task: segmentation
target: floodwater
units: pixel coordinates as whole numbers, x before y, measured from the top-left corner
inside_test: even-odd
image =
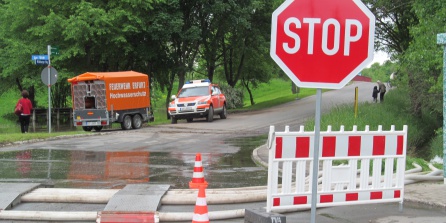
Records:
[[[0,152],[0,182],[31,182],[47,184],[60,188],[121,188],[128,184],[140,183],[169,184],[173,188],[187,188],[192,178],[196,154],[176,152],[124,151],[103,152],[58,150],[50,149],[34,149],[32,150]],[[266,136],[235,138],[223,142],[241,148],[237,153],[201,153],[205,179],[209,184],[209,188],[224,188],[266,185],[267,181],[267,170],[256,165],[252,160],[251,155],[254,148],[265,143]]]

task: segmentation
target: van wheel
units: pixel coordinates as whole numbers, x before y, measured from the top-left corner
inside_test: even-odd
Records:
[[[102,130],[103,126],[95,126],[93,127],[96,132],[100,132]]]
[[[88,132],[92,130],[94,128],[91,126],[82,126],[83,130]]]
[[[193,118],[188,118],[187,121],[189,123],[193,122]]]
[[[127,115],[125,115],[123,121],[121,123],[121,127],[123,130],[127,130],[131,129],[132,125],[132,120],[131,116]]]
[[[133,116],[132,121],[132,127],[133,129],[137,129],[141,128],[142,124],[142,119],[140,115],[137,114]]]
[[[207,120],[208,122],[212,122],[213,120],[214,112],[213,107],[214,106],[210,105],[208,113]]]
[[[223,105],[223,109],[221,113],[220,114],[220,118],[222,119],[226,119],[227,117],[227,112],[226,105]]]
[[[172,116],[170,118],[171,120],[171,124],[177,124],[177,118]]]

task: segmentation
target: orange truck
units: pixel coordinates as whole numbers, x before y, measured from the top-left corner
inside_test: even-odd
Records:
[[[150,105],[150,97],[149,80],[148,75],[132,71],[124,71],[120,72],[87,72],[67,80],[71,83],[73,114],[74,126],[82,126],[83,130],[88,131],[94,130],[101,131],[103,127],[114,123],[120,123],[123,130],[134,129],[139,129],[144,122],[154,121],[153,114]]]

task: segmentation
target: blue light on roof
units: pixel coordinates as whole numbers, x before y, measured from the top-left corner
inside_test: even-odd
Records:
[[[208,79],[202,79],[200,80],[192,80],[186,81],[185,85],[186,84],[201,83],[210,83],[212,82]]]

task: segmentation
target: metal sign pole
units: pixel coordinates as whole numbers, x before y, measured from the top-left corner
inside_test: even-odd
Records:
[[[445,120],[446,114],[446,33],[441,33],[443,34],[437,34],[437,44],[441,44],[443,47],[443,98],[443,168],[444,174],[443,172],[444,180],[444,184],[446,184],[446,140],[445,142],[446,136],[446,118]]]
[[[51,92],[51,80],[51,62],[50,58],[51,52],[51,45],[48,45],[47,49],[48,53],[48,133],[51,133],[51,98],[50,96]]]
[[[311,223],[315,223],[316,221],[316,217],[317,195],[318,179],[319,157],[319,153],[320,131],[320,125],[321,107],[322,93],[322,89],[317,87],[316,100],[315,123],[315,128],[314,147],[313,160],[312,183],[312,190],[311,213]]]

